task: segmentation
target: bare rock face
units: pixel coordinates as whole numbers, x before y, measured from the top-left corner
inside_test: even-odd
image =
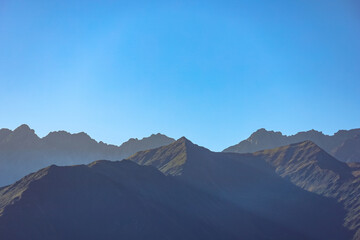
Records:
[[[33,129],[26,125],[22,125],[12,131],[8,129],[0,129],[0,187],[9,184],[34,171],[52,164],[63,165],[86,164],[99,159],[120,160],[126,158],[139,151],[163,146],[174,142],[175,140],[166,136],[161,134],[157,134],[140,140],[136,139],[132,139],[120,146],[111,145],[96,141],[84,132],[73,134],[63,131],[52,132],[43,138],[38,137]]]

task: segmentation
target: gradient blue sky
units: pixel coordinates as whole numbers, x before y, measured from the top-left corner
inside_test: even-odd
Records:
[[[0,0],[0,126],[12,129],[23,123],[28,123],[41,137],[53,130],[84,131],[97,140],[119,144],[131,137],[141,138],[150,134],[160,132],[175,138],[185,136],[194,142],[214,150],[220,150],[245,138],[259,128],[279,130],[286,134],[292,134],[302,130],[316,129],[331,134],[340,129],[360,128],[360,4],[358,0],[280,1],[52,1],[32,1]]]

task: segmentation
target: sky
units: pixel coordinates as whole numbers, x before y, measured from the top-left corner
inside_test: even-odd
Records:
[[[0,0],[0,127],[13,129],[26,122],[41,137],[54,130],[64,130],[74,133],[84,131],[97,140],[118,145],[130,138],[140,138],[159,132],[174,138],[185,136],[195,143],[219,151],[244,139],[259,128],[281,131],[286,134],[315,129],[330,135],[340,129],[360,128],[360,4],[358,0],[338,0],[298,1],[293,0],[255,1],[171,1],[85,1],[71,0],[37,1]]]

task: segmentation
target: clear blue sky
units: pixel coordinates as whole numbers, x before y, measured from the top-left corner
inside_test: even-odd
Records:
[[[97,140],[119,144],[131,137],[141,138],[150,134],[160,132],[175,138],[186,136],[194,142],[214,150],[220,150],[245,138],[259,128],[279,130],[286,134],[292,134],[302,130],[316,129],[331,134],[340,129],[360,128],[360,4],[358,0],[280,1],[68,1],[36,1],[0,0],[0,126],[12,129],[23,123],[28,123],[42,137],[51,130],[84,131]]]

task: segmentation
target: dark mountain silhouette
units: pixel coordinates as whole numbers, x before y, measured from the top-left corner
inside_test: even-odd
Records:
[[[86,165],[66,167],[51,166],[29,175],[14,184],[4,188],[0,189],[0,239],[12,240],[33,239],[43,240],[62,239],[198,239],[315,239],[305,233],[299,232],[259,216],[232,203],[194,188],[170,176],[166,176],[154,168],[145,166],[140,166],[130,161],[112,162],[103,160]],[[347,236],[336,223],[325,218],[321,203],[329,207],[329,202],[305,193],[298,189],[299,196],[304,196],[306,200],[315,200],[314,204],[319,204],[320,211],[313,209],[314,213],[308,211],[300,216],[308,216],[310,223],[315,223],[319,227],[320,239],[340,239]],[[338,214],[334,208],[329,208],[327,215]],[[309,218],[313,217],[321,222],[314,222]],[[307,207],[313,206],[307,202]],[[293,218],[300,218],[296,214]],[[322,222],[330,225],[324,226]]]
[[[40,138],[36,135],[34,130],[30,129],[27,125],[22,125],[13,131],[6,129],[0,129],[0,187],[9,184],[34,171],[52,164],[63,165],[86,164],[98,159],[119,160],[123,159],[139,151],[167,145],[175,141],[175,140],[164,135],[158,134],[140,140],[136,139],[131,139],[120,146],[111,145],[96,141],[83,132],[75,134],[71,134],[65,131],[51,132],[47,136]]]
[[[156,167],[166,175],[173,176],[180,181],[209,194],[230,202],[241,208],[247,210],[256,215],[305,235],[305,239],[347,239],[351,238],[338,228],[342,223],[345,216],[341,205],[331,200],[302,190],[283,178],[279,177],[271,165],[258,155],[250,154],[222,153],[216,153],[192,143],[184,137],[170,145],[137,153],[128,159],[142,165],[150,165]],[[347,169],[348,166],[335,160],[340,165]]]
[[[268,131],[264,129],[260,129],[255,132],[247,139],[240,142],[240,143],[225,149],[223,152],[254,153],[253,152],[280,147],[295,143],[306,141],[311,141],[313,142],[332,155],[336,157],[341,161],[347,162],[354,161],[360,161],[360,155],[359,151],[360,147],[359,140],[354,138],[360,134],[360,129],[345,130],[341,130],[330,136],[314,130],[304,132],[300,132],[294,135],[288,136],[284,135],[280,132]],[[347,143],[345,147],[341,147],[347,140],[355,139]]]
[[[347,164],[339,161],[323,150],[315,144],[309,141],[304,142],[298,143],[269,150],[266,150],[254,153],[254,156],[259,157],[273,166],[274,170],[282,177],[289,180],[298,186],[308,191],[316,193],[320,195],[333,198],[345,206],[347,213],[344,221],[344,225],[351,230],[355,231],[354,239],[360,239],[360,179],[359,177],[360,163],[353,163]]]

